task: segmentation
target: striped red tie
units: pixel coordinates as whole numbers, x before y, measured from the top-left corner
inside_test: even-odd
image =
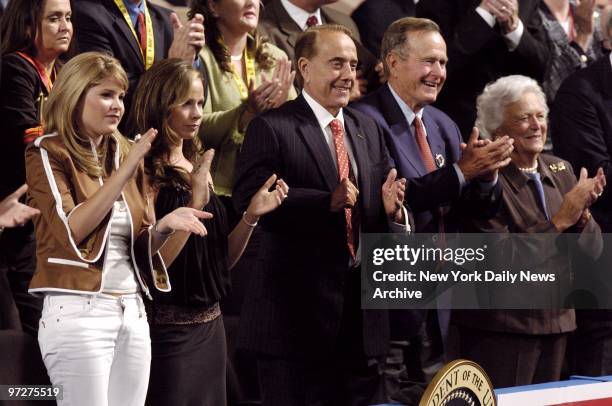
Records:
[[[349,178],[349,168],[350,164],[349,157],[344,144],[344,130],[341,122],[337,119],[333,119],[330,123],[335,148],[339,179],[341,181],[346,178]],[[355,245],[352,221],[352,208],[344,208],[345,215],[347,238],[347,245],[352,258],[355,259]]]

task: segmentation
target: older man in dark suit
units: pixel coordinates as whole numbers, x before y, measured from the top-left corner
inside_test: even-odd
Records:
[[[258,28],[263,33],[278,47],[285,51],[290,60],[294,60],[294,50],[299,34],[309,27],[324,24],[339,24],[348,28],[356,40],[356,45],[358,54],[359,68],[357,78],[359,84],[352,89],[351,100],[356,100],[366,93],[367,89],[375,89],[379,84],[379,75],[376,69],[379,69],[377,57],[375,56],[359,42],[359,32],[357,27],[350,17],[324,5],[336,2],[338,0],[270,0],[262,11]]]
[[[539,1],[533,0],[428,0],[417,3],[417,16],[431,19],[440,25],[442,34],[449,46],[449,78],[445,92],[441,94],[437,106],[451,117],[458,125],[462,135],[467,136],[474,125],[476,115],[475,100],[486,84],[506,75],[519,74],[542,80],[548,65],[550,53],[538,10]]]
[[[98,51],[112,55],[120,61],[128,76],[129,88],[125,102],[126,113],[130,111],[131,95],[144,71],[152,66],[154,62],[170,57],[179,58],[194,62],[199,51],[204,44],[203,16],[197,15],[187,25],[183,26],[176,15],[167,9],[153,4],[146,0],[75,0],[73,10],[76,43],[79,52]]]
[[[388,348],[388,320],[386,311],[360,310],[360,255],[359,232],[385,232],[394,227],[406,232],[407,214],[403,205],[404,180],[396,180],[380,128],[368,117],[346,106],[356,73],[357,52],[349,30],[339,25],[324,25],[307,30],[296,42],[297,69],[304,84],[302,96],[254,119],[249,126],[239,159],[233,197],[239,210],[243,210],[263,179],[275,173],[286,181],[291,188],[282,208],[262,219],[262,247],[242,313],[240,345],[257,353],[264,405],[302,405],[306,404],[369,405],[379,383],[378,363]]]
[[[608,186],[612,181],[612,54],[600,59],[588,67],[572,74],[561,85],[551,111],[551,129],[555,154],[568,160],[577,172],[583,167],[593,174],[597,168],[602,167],[606,175]],[[578,328],[569,342],[570,373],[596,376],[612,374],[612,310],[576,310],[576,316]],[[592,214],[604,233],[612,233],[612,193],[607,189],[590,210]],[[606,269],[612,258],[612,247],[604,247],[604,254],[600,260],[600,269]],[[600,280],[603,286],[608,278],[589,273],[586,268],[581,273]],[[612,293],[612,286],[605,287]]]
[[[509,163],[512,142],[507,137],[483,146],[477,139],[478,134],[474,130],[466,147],[461,149],[462,138],[456,124],[443,112],[429,105],[435,101],[446,80],[446,45],[438,26],[431,20],[407,17],[394,22],[386,31],[381,46],[384,66],[389,83],[352,106],[375,119],[383,128],[388,147],[400,174],[408,179],[406,202],[415,214],[415,231],[425,233],[457,232],[460,218],[493,214],[499,201],[500,188],[495,183],[497,169]],[[394,311],[392,315],[394,339],[400,341],[411,339],[413,345],[424,315],[423,311]],[[419,378],[413,364],[421,362],[418,354],[406,359],[406,365],[415,380]],[[442,339],[446,336],[449,312],[439,314]]]

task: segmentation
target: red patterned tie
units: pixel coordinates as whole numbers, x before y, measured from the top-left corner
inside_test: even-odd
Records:
[[[144,57],[146,58],[147,38],[146,21],[145,16],[143,12],[140,12],[137,17],[138,23],[139,37],[141,50]]]
[[[425,167],[428,173],[436,170],[436,166],[434,162],[432,153],[428,144],[425,132],[421,119],[416,115],[414,121],[416,139],[420,154]]]
[[[316,15],[313,15],[309,16],[306,22],[307,27],[310,27],[315,26],[320,24]]]
[[[421,120],[417,115],[413,121],[415,128],[415,135],[421,158],[428,173],[432,172],[438,168],[435,165],[432,153],[427,140],[423,124]],[[439,212],[438,228],[440,235],[440,244],[444,244],[444,228],[443,211],[440,207]]]
[[[339,179],[341,181],[346,178],[349,178],[349,168],[350,164],[349,157],[344,144],[344,132],[342,124],[339,119],[333,119],[329,124],[331,129],[335,148]],[[345,215],[347,238],[347,245],[352,258],[355,259],[355,245],[352,221],[352,208],[344,208]]]

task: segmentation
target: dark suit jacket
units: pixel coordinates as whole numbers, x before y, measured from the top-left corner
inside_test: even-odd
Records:
[[[422,161],[416,141],[400,108],[389,88],[385,85],[353,105],[353,107],[372,117],[383,129],[388,148],[398,170],[399,176],[404,177],[408,180],[406,202],[414,214],[416,232],[426,232],[437,233],[440,208],[445,212],[445,232],[457,231],[459,216],[464,217],[468,214],[492,215],[498,206],[494,202],[499,200],[499,185],[492,191],[491,196],[485,199],[478,198],[474,185],[467,185],[460,191],[458,176],[452,164],[459,160],[461,154],[460,150],[461,136],[456,124],[443,112],[432,106],[425,106],[423,113],[423,120],[432,155],[444,157],[444,166],[428,174]]]
[[[555,153],[569,161],[577,174],[582,166],[588,169],[589,176],[593,176],[598,167],[603,167],[607,178],[608,185],[603,194],[591,208],[591,212],[602,228],[604,232],[612,232],[612,194],[609,189],[612,181],[612,65],[609,56],[605,56],[586,68],[575,72],[565,80],[559,90],[551,112],[551,132]]]
[[[541,258],[545,255],[547,269],[556,273],[557,281],[569,281],[571,270],[576,274],[586,271],[582,269],[572,269],[572,256],[566,244],[561,243],[565,234],[559,234],[550,220],[546,219],[537,199],[534,183],[512,163],[500,171],[500,182],[503,188],[503,204],[496,217],[490,220],[477,222],[477,227],[481,232],[508,233],[550,233],[550,238],[537,242],[523,240],[510,247],[517,252],[513,254],[510,269],[514,270],[521,269],[520,262],[522,257]],[[452,322],[483,330],[523,334],[555,334],[573,331],[576,327],[574,310],[564,309],[525,309],[521,310],[503,310],[453,311]],[[538,160],[547,212],[551,217],[558,212],[566,193],[570,191],[577,182],[570,164],[554,156],[542,154]],[[580,251],[589,258],[596,258],[601,252],[603,244],[600,229],[592,217],[583,229],[573,227],[565,232],[583,233],[577,244]],[[550,166],[559,168],[559,163],[563,163],[562,169],[553,170]],[[507,251],[506,248],[496,247],[496,251]],[[557,293],[551,290],[549,294],[553,297]]]
[[[380,59],[380,51],[381,43],[384,33],[392,22],[403,17],[414,16],[415,12],[415,5],[413,0],[366,0],[352,13],[351,17],[359,29],[361,41],[366,48]]]
[[[338,174],[330,151],[314,114],[301,95],[295,100],[255,118],[249,126],[237,165],[237,174],[233,197],[238,210],[244,211],[251,198],[273,172],[286,181],[290,188],[288,196],[281,207],[261,219],[262,235],[261,249],[242,313],[239,343],[242,347],[275,356],[292,357],[330,356],[336,346],[342,318],[346,284],[354,269],[350,270],[344,214],[330,212],[331,195],[338,183]],[[392,165],[380,129],[373,120],[350,108],[344,108],[345,129],[351,140],[358,172],[359,201],[362,232],[387,232],[388,227],[381,196],[382,182]],[[367,357],[385,354],[388,341],[388,319],[386,311],[362,310],[364,347]]]
[[[439,233],[440,213],[444,213],[444,232],[455,232],[459,227],[459,219],[471,215],[483,215],[492,214],[500,204],[499,196],[501,188],[497,184],[488,198],[482,198],[476,192],[475,185],[467,185],[461,192],[458,175],[452,164],[459,160],[461,137],[457,125],[444,113],[432,106],[425,106],[422,118],[432,154],[442,156],[445,162],[444,166],[428,174],[423,163],[416,140],[410,129],[406,119],[387,84],[351,106],[371,117],[382,127],[387,145],[391,156],[394,160],[400,177],[405,177],[408,181],[405,201],[413,213],[415,224],[414,232],[427,233]],[[403,311],[391,311],[392,337],[399,339],[404,339],[417,333],[426,313],[420,310]]]
[[[296,68],[296,62],[294,59],[294,50],[298,36],[302,31],[288,13],[279,0],[272,0],[262,9],[258,29],[259,31],[270,39],[272,43],[283,50]],[[379,86],[378,74],[373,70],[377,62],[377,58],[360,43],[359,32],[355,24],[350,17],[329,7],[323,6],[321,9],[322,23],[334,23],[342,25],[350,29],[354,37],[357,41],[356,44],[359,62],[359,66],[363,73],[369,84],[369,88],[375,88]]]
[[[117,6],[113,0],[74,0],[73,15],[76,45],[79,53],[91,51],[98,51],[112,55],[120,61],[128,76],[129,86],[125,101],[126,113],[124,117],[128,116],[131,104],[131,98],[140,77],[144,73],[145,68],[139,44]],[[149,2],[147,6],[151,16],[153,27],[155,43],[154,61],[158,61],[166,58],[173,39],[173,31],[169,17],[171,10],[153,4]],[[122,124],[126,123],[124,118]]]
[[[476,116],[475,100],[486,84],[506,75],[520,74],[532,77],[540,82],[547,68],[550,53],[538,10],[539,0],[519,0],[519,16],[525,27],[524,33],[518,46],[514,51],[510,53],[497,24],[492,29],[476,11],[476,7],[480,4],[480,0],[428,0],[417,3],[417,16],[430,18],[439,24],[448,46],[448,78],[436,105],[453,119],[458,125],[464,137],[468,137],[474,124]]]

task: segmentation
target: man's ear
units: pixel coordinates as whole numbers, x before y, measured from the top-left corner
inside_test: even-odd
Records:
[[[389,77],[396,77],[395,72],[396,66],[398,62],[398,56],[393,52],[389,52],[385,57],[385,62],[387,67],[388,67],[389,72]]]
[[[297,63],[299,71],[303,79],[304,83],[304,84],[309,82],[310,66],[310,62],[308,59],[304,57],[300,57]]]

